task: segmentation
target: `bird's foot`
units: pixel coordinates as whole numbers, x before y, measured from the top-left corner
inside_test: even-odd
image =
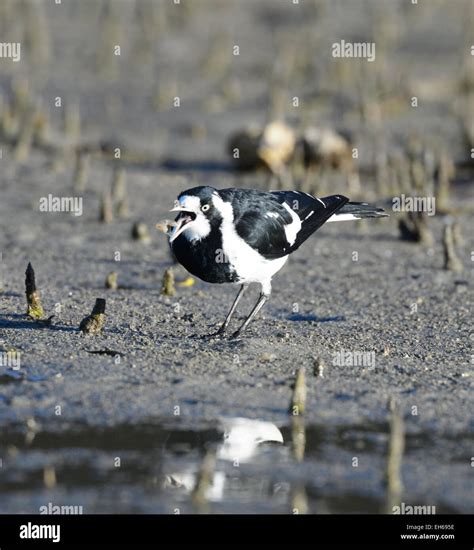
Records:
[[[234,340],[240,338],[241,334],[241,332],[242,331],[238,330],[236,331],[231,335],[230,339]]]
[[[226,336],[227,326],[223,325],[217,330],[217,331],[209,335],[210,336],[219,338],[224,337]]]
[[[215,332],[213,332],[209,334],[201,336],[201,338],[207,340],[214,339],[218,339],[222,338],[226,336],[226,328],[222,327],[220,327],[220,329]]]

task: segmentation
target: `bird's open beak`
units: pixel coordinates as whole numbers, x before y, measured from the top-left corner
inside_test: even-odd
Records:
[[[196,219],[196,214],[193,212],[182,207],[175,206],[170,212],[181,212],[177,218],[174,223],[175,223],[174,227],[170,235],[169,242],[171,243],[186,229],[188,225]]]

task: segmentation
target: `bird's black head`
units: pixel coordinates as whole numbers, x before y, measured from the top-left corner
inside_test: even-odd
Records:
[[[213,206],[212,201],[212,196],[217,192],[215,188],[208,186],[198,186],[185,191],[179,194],[178,201],[181,205],[182,201],[186,202],[186,197],[195,197],[199,199],[200,203],[200,208],[204,207],[205,205],[209,205],[210,209]],[[210,211],[205,209],[202,211]]]
[[[189,240],[199,240],[206,237],[211,232],[211,224],[221,218],[219,212],[216,208],[213,200],[213,196],[217,196],[217,190],[209,186],[198,186],[182,192],[178,197],[172,210],[179,213],[175,221],[175,227],[170,237],[170,242],[173,242],[181,233]]]

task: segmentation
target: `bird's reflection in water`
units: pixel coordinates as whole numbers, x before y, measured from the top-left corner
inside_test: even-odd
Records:
[[[174,488],[193,495],[193,499],[198,505],[202,500],[215,501],[222,500],[227,489],[236,489],[235,484],[242,484],[241,476],[236,476],[236,471],[242,465],[256,462],[264,456],[270,445],[276,445],[281,446],[281,451],[288,451],[282,447],[284,442],[282,433],[276,425],[270,422],[243,418],[223,418],[219,420],[220,439],[207,442],[207,452],[201,464],[187,464],[176,470],[165,475],[164,484],[165,488]],[[279,485],[275,484],[270,490],[278,492]]]

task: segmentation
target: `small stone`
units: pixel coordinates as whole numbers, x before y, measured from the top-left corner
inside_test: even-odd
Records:
[[[314,360],[313,367],[313,372],[314,376],[320,377],[324,377],[324,371],[326,366],[324,361],[322,358],[318,357]]]
[[[265,352],[260,357],[260,362],[263,363],[269,363],[274,361],[277,357],[276,355],[271,353]]]

